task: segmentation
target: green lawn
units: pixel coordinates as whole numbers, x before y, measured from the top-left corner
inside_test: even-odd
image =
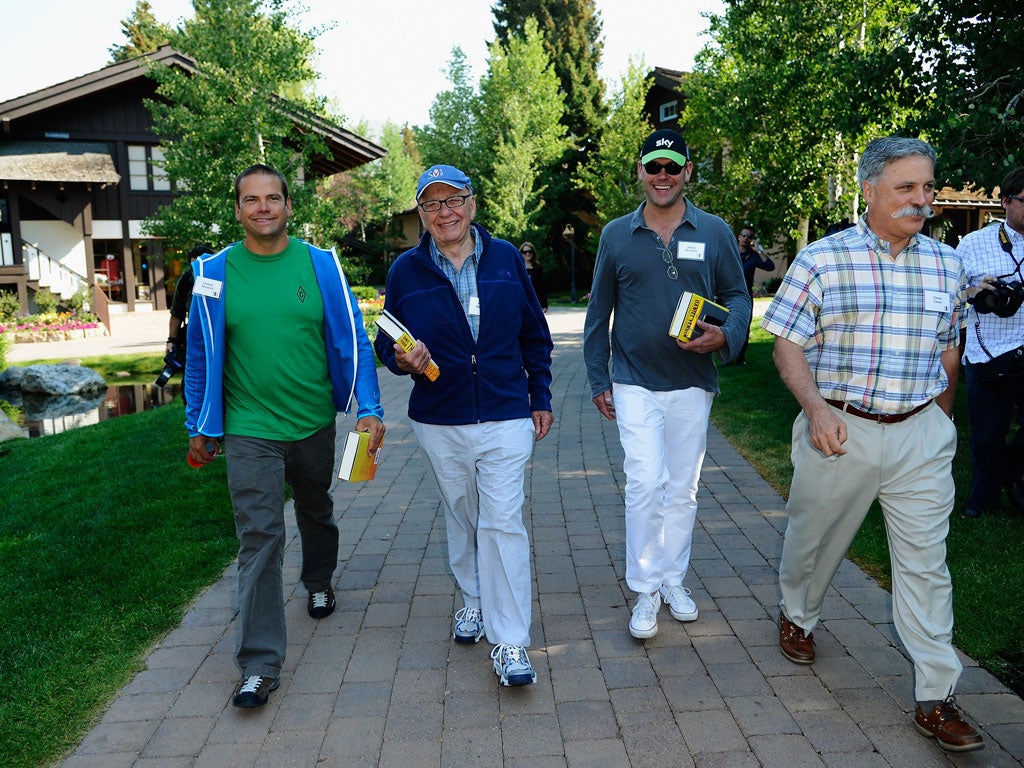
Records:
[[[4,765],[28,768],[47,765],[80,739],[115,692],[141,668],[144,653],[156,639],[179,624],[184,610],[202,588],[217,578],[236,554],[237,547],[222,461],[198,471],[187,467],[183,409],[179,401],[161,408],[40,439],[11,441],[0,448],[0,627],[0,658],[3,662],[0,696],[0,741]]]

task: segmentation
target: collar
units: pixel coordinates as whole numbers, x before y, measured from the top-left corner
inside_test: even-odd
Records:
[[[890,242],[882,239],[867,225],[867,212],[858,219],[857,228],[866,241],[869,247],[877,253],[883,253],[887,255],[891,254]],[[917,243],[921,233],[912,235],[901,254],[913,248]]]
[[[474,264],[478,264],[482,253],[483,243],[483,239],[479,234],[475,226],[471,226],[470,231],[474,244],[473,251],[465,257],[467,260],[472,259]],[[431,259],[439,266],[445,262],[452,265],[452,262],[443,255],[437,247],[432,237],[429,237],[429,248]]]

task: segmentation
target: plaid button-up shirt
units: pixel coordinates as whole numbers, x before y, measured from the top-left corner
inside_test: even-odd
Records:
[[[977,285],[986,276],[998,276],[1008,281],[1024,281],[1024,236],[1009,227],[1004,228],[1012,248],[1012,253],[1006,253],[999,242],[999,232],[1002,225],[991,225],[980,230],[968,234],[961,240],[956,252],[963,261],[967,275],[968,285]],[[967,312],[967,328],[964,362],[984,363],[997,356],[1024,344],[1024,311],[1019,310],[1010,318],[1003,318],[993,313],[977,313],[973,305],[969,305]]]
[[[762,320],[762,329],[802,346],[822,397],[845,401],[862,410],[879,414],[904,413],[944,392],[949,382],[939,359],[942,352],[957,347],[964,310],[966,284],[964,267],[952,249],[928,237],[917,235],[895,259],[890,256],[889,244],[872,233],[862,216],[857,226],[811,244],[798,254]]]
[[[474,340],[478,340],[480,312],[471,313],[470,309],[473,298],[478,297],[477,286],[477,268],[482,252],[482,245],[481,238],[477,236],[475,230],[471,230],[474,241],[474,250],[463,262],[461,269],[457,270],[450,260],[443,255],[437,247],[432,238],[430,240],[430,251],[432,259],[452,283],[457,295],[466,315]]]

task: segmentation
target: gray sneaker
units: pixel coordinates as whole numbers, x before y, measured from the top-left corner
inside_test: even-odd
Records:
[[[475,644],[484,636],[484,627],[481,610],[465,607],[456,612],[454,619],[453,639],[458,643],[467,644]]]
[[[492,649],[491,656],[495,672],[499,677],[500,686],[511,687],[535,684],[537,677],[524,647],[505,644],[499,644]]]

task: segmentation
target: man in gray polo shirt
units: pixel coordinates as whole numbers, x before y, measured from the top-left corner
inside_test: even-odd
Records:
[[[689,563],[699,475],[705,451],[708,420],[713,396],[719,391],[714,351],[726,361],[734,357],[743,344],[751,314],[751,300],[747,291],[735,237],[725,220],[700,210],[686,199],[684,192],[693,170],[685,140],[676,131],[665,129],[651,133],[642,146],[636,172],[647,199],[633,212],[610,222],[602,229],[584,332],[584,355],[594,403],[604,417],[617,421],[625,458],[626,581],[637,596],[628,629],[635,638],[651,638],[657,633],[657,615],[663,598],[674,618],[681,621],[696,621],[699,612],[683,582]],[[685,343],[668,336],[668,328],[681,293],[689,291],[726,306],[731,311],[722,327],[699,322],[702,334]]]

